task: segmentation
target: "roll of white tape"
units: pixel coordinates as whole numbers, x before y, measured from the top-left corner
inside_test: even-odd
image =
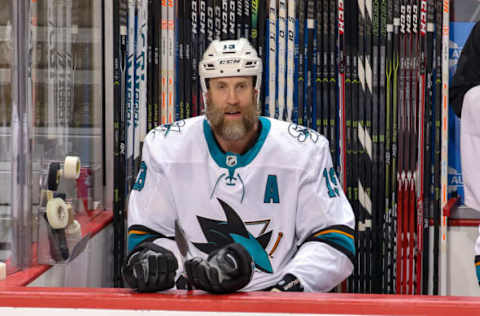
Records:
[[[82,237],[81,226],[77,220],[74,220],[73,223],[68,226],[65,230],[67,245],[71,253],[76,244],[80,241]]]
[[[63,171],[63,175],[65,179],[78,179],[78,178],[80,174],[80,158],[76,156],[67,156],[65,159]]]
[[[69,215],[68,208],[67,204],[60,198],[55,198],[48,201],[46,206],[47,218],[50,225],[53,229],[61,229],[67,227],[69,219]]]
[[[6,264],[2,262],[0,262],[0,281],[6,279]]]

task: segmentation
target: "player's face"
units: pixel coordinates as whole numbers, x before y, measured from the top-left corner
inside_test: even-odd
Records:
[[[256,102],[257,92],[254,87],[252,77],[226,77],[224,78],[214,78],[209,80],[209,89],[207,95],[207,108],[206,115],[216,135],[230,141],[238,140],[244,137],[254,128],[257,118]]]

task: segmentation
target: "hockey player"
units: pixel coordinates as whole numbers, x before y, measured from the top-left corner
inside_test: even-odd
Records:
[[[462,109],[463,99],[468,90],[480,84],[480,22],[477,22],[473,28],[462,50],[462,52],[458,62],[456,71],[452,79],[452,82],[449,91],[449,102],[458,117],[462,117]]]
[[[480,84],[467,91],[463,98],[461,123],[460,132],[460,144],[462,171],[462,175],[464,187],[464,204],[469,207],[480,212],[480,170],[478,167],[478,158],[480,154],[480,113],[479,109],[480,101]],[[476,255],[474,259],[477,278],[480,283],[480,234],[476,241],[474,249]]]
[[[199,69],[202,89],[206,107],[206,115],[159,127],[151,131],[145,139],[141,169],[129,199],[128,238],[129,254],[123,269],[124,276],[129,286],[141,292],[158,291],[174,287],[185,288],[184,273],[195,288],[214,293],[263,290],[286,291],[329,291],[351,274],[353,269],[354,245],[354,215],[334,171],[327,140],[316,132],[298,125],[257,116],[257,110],[262,74],[262,61],[246,39],[224,41],[213,41],[204,54]],[[182,258],[174,239],[174,220],[179,221],[186,232],[193,257],[181,266]]]
[[[477,22],[470,34],[463,49],[459,60],[457,69],[453,77],[450,91],[450,103],[456,113],[461,119],[460,131],[462,176],[464,185],[465,205],[475,210],[480,211],[480,171],[477,160],[480,154],[480,64],[479,60],[480,56],[480,22]],[[476,257],[474,258],[476,273],[480,285],[480,233],[476,241],[474,249]]]

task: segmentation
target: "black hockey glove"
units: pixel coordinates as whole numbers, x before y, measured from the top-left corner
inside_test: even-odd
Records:
[[[252,258],[246,249],[238,243],[233,243],[224,247],[209,254],[207,260],[197,257],[189,260],[185,262],[185,268],[188,278],[195,288],[207,291],[211,293],[220,294],[231,293],[241,289],[249,283],[252,277],[254,267]]]
[[[270,289],[270,291],[277,292],[303,292],[304,290],[303,286],[302,285],[298,279],[293,275],[291,274],[287,274],[282,278],[283,279]]]
[[[178,266],[177,260],[172,252],[151,242],[146,242],[136,247],[128,256],[122,268],[122,273],[125,280],[130,287],[140,292],[152,292],[164,290],[173,287],[176,273]]]

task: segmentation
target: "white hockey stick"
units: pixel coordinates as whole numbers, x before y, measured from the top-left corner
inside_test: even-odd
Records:
[[[131,183],[134,177],[133,170],[133,159],[134,137],[133,132],[134,122],[133,117],[134,119],[134,86],[135,64],[135,37],[136,33],[135,24],[135,14],[136,0],[128,0],[128,16],[127,55],[126,78],[126,132],[126,173],[128,181],[127,186],[127,193],[133,183]]]
[[[167,124],[168,111],[167,110],[168,86],[167,82],[168,78],[168,40],[167,42],[168,34],[168,11],[167,0],[162,0],[162,10],[161,17],[162,15],[161,36],[161,81],[162,85],[161,94],[161,124]]]
[[[286,121],[292,121],[293,104],[294,102],[293,98],[294,88],[294,76],[295,68],[294,64],[295,42],[295,25],[296,21],[295,16],[295,0],[288,0],[288,31],[287,54],[287,103],[286,101],[287,109],[287,114]]]
[[[277,31],[276,33],[277,21],[277,15],[276,0],[270,0],[269,13],[269,106],[268,110],[269,117],[275,117],[276,99],[276,80],[277,76],[276,71],[276,60],[277,54],[276,43]]]
[[[285,108],[285,90],[286,68],[286,41],[287,13],[286,0],[279,0],[279,4],[278,13],[279,16],[278,21],[278,76],[277,74],[278,82],[278,119],[283,120],[283,116]]]
[[[168,123],[172,123],[175,119],[175,32],[174,25],[176,0],[168,0],[168,8],[167,33],[168,37],[167,38],[168,51],[167,52],[168,66],[167,70],[168,82],[168,93],[167,114],[168,112],[167,121]]]
[[[447,216],[443,215],[443,210],[447,203],[448,169],[448,100],[449,66],[448,62],[449,56],[449,0],[443,0],[443,18],[442,41],[442,120],[441,149],[441,209],[442,213],[441,218],[441,230],[440,253],[440,263],[439,261],[440,270],[439,283],[440,295],[447,295],[448,285],[447,246]]]

